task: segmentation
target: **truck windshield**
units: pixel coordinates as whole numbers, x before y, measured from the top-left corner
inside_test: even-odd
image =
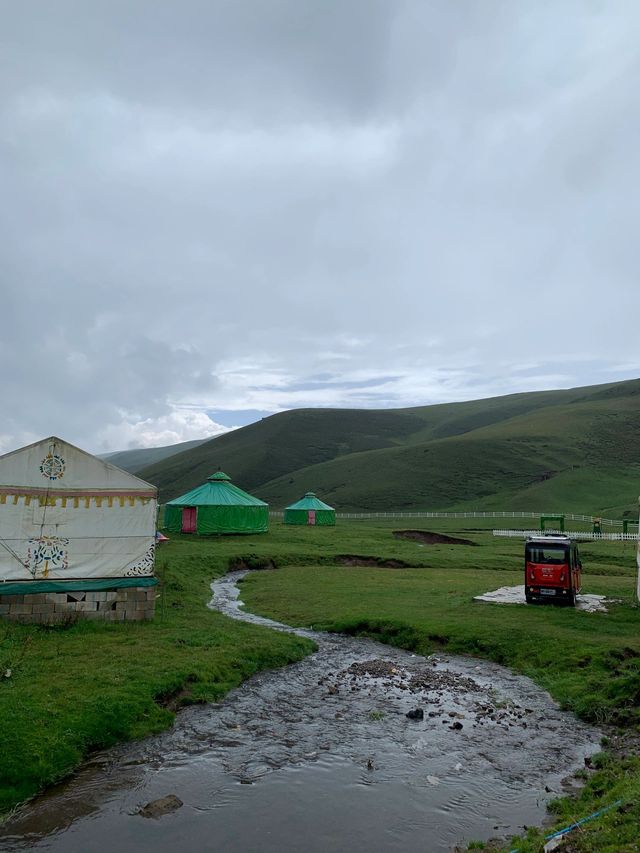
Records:
[[[537,546],[533,546],[527,549],[528,560],[534,563],[541,564],[561,565],[566,563],[568,558],[567,551],[563,547]]]

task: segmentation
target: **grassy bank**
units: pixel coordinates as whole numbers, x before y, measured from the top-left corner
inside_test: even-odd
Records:
[[[226,691],[260,668],[282,665],[307,653],[311,645],[300,639],[232,621],[206,609],[210,580],[233,566],[278,567],[246,577],[242,594],[250,610],[294,624],[369,635],[423,653],[443,649],[486,657],[519,670],[544,687],[564,706],[590,721],[618,726],[628,734],[637,730],[640,701],[640,612],[632,606],[635,570],[634,543],[584,543],[585,590],[622,599],[608,614],[588,614],[550,607],[524,608],[472,603],[472,597],[479,592],[521,582],[522,542],[490,537],[491,520],[409,520],[341,522],[335,529],[291,528],[275,523],[269,535],[212,539],[176,536],[160,550],[161,597],[153,624],[105,625],[93,623],[50,629],[3,625],[0,635],[0,672],[11,669],[11,677],[0,679],[0,723],[2,727],[0,803],[4,810],[73,769],[89,750],[163,729],[172,722],[173,709],[186,702],[219,699]],[[586,825],[576,840],[578,850],[634,850],[640,822],[638,804],[640,766],[632,743],[625,759],[618,748],[603,757],[577,801],[563,800],[556,805],[558,826],[621,799],[623,806]],[[400,528],[437,530],[471,540],[475,545],[424,545],[392,536]],[[524,851],[541,850],[539,835],[514,843]],[[404,564],[405,568],[381,568],[380,561]],[[352,565],[369,561],[373,566]]]

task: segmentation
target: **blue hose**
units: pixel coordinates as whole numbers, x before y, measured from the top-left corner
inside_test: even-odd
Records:
[[[547,841],[559,837],[569,832],[583,824],[601,815],[622,804],[623,800],[616,800],[615,802],[577,821],[562,829],[544,836],[544,840]],[[510,851],[510,853],[518,853],[518,848],[517,848]]]

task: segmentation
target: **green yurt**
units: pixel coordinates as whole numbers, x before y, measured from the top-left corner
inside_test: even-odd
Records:
[[[311,525],[335,525],[336,521],[335,509],[318,499],[314,492],[307,492],[302,499],[286,508],[284,514],[284,524]]]
[[[269,514],[267,504],[233,485],[229,477],[222,472],[217,472],[207,479],[206,483],[165,504],[164,527],[170,532],[194,533],[203,535],[212,534],[262,533],[268,531]]]

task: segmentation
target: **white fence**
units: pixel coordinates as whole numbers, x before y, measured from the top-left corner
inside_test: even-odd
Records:
[[[559,535],[566,536],[573,539],[584,540],[629,541],[638,541],[638,533],[596,533],[580,531],[545,530],[543,534]],[[493,536],[499,537],[520,538],[526,538],[530,536],[541,536],[541,530],[522,530],[503,529],[501,530],[493,530]]]
[[[566,520],[593,523],[598,517],[602,526],[617,528],[623,528],[623,520],[611,519],[579,514],[554,512],[512,511],[501,511],[483,512],[477,511],[455,512],[444,512],[390,511],[388,512],[365,512],[353,513],[337,512],[335,517],[345,519],[358,519],[433,518],[466,519],[474,518],[491,519],[495,518],[528,519],[540,519],[541,516],[557,518],[561,516]],[[282,517],[284,513],[280,511],[271,511],[270,515],[274,517]],[[628,522],[630,526],[638,527],[636,522]]]

